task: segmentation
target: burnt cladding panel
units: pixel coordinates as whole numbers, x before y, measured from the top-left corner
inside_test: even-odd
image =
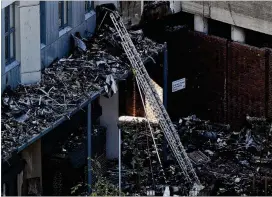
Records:
[[[169,43],[169,108],[169,112],[173,117],[177,118],[180,116],[186,116],[191,114],[195,114],[203,118],[221,122],[225,121],[226,104],[224,94],[224,82],[226,66],[226,39],[210,36],[200,33],[183,31],[177,36],[172,36],[173,41]],[[177,92],[172,93],[172,81],[176,80],[182,78],[186,78],[186,88]]]
[[[194,98],[192,90],[192,86],[193,86],[191,78],[192,74],[192,55],[191,51],[193,40],[193,36],[186,31],[180,31],[178,32],[169,32],[167,36],[168,38],[168,81],[168,112],[171,118],[174,120],[178,119],[179,117],[189,115],[192,110],[192,105],[194,102]],[[182,90],[176,92],[172,92],[172,82],[182,78],[186,78],[186,88]]]
[[[227,40],[219,37],[206,35],[202,33],[192,32],[194,39],[192,50],[193,57],[192,60],[193,68],[192,78],[194,85],[194,91],[196,95],[197,99],[195,101],[193,110],[202,118],[207,119],[218,122],[225,122],[226,104],[226,100],[224,94],[224,87],[226,72],[226,67],[227,57],[226,58],[227,47],[226,46]]]
[[[233,124],[234,127],[238,127],[242,124],[245,119],[246,114],[252,116],[265,117],[265,77],[266,77],[265,70],[265,50],[234,42],[230,42],[228,46],[228,75],[227,82],[228,116],[228,122]]]

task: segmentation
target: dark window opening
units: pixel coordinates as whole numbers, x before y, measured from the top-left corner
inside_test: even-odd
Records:
[[[43,1],[40,1],[40,36],[41,42],[42,44],[46,44],[46,20],[45,16],[46,18],[45,13],[45,3],[47,2]]]
[[[212,19],[208,19],[208,34],[224,38],[229,39],[231,39],[231,25],[229,25],[229,24],[218,21]]]
[[[59,5],[57,6],[59,6],[58,11],[59,19],[58,23],[59,25],[59,29],[62,29],[66,27],[67,25],[68,27],[68,1],[59,1]]]
[[[251,45],[257,47],[265,47],[272,48],[272,36],[263,33],[257,32],[252,30],[244,29],[245,32],[246,44]]]
[[[15,60],[15,8],[14,3],[7,7],[6,6],[4,13],[5,11],[5,61],[6,65],[10,63]]]
[[[94,9],[94,1],[85,1],[85,13],[87,13]]]

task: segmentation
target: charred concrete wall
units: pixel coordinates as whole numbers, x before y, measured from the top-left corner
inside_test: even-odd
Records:
[[[169,92],[168,99],[168,109],[170,116],[174,119],[192,114],[196,114],[202,118],[220,122],[232,123],[235,127],[241,125],[245,119],[246,115],[272,118],[271,113],[272,104],[271,99],[272,95],[271,86],[272,77],[271,50],[264,48],[259,48],[230,41],[226,39],[195,32],[187,31],[183,31],[178,33],[172,33],[171,37],[168,41],[169,61],[169,79],[168,84],[171,91],[171,82],[181,78],[186,78],[186,88],[177,92]]]

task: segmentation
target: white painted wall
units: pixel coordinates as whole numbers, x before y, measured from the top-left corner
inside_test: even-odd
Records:
[[[119,111],[119,92],[115,93],[111,98],[107,98],[102,96],[100,98],[100,104],[102,107],[102,115],[100,118],[100,124],[103,126],[107,127],[106,144],[106,153],[107,159],[114,159],[118,158],[118,128],[117,123],[118,125]]]
[[[19,35],[20,39],[20,44],[15,46],[17,47],[21,57],[20,59],[21,67],[21,84],[29,84],[39,82],[41,78],[41,70],[40,39],[40,10],[39,1],[20,1],[19,8],[20,31]]]
[[[14,0],[2,0],[1,3],[1,9],[2,9],[8,6],[14,2],[16,1]]]
[[[207,34],[208,32],[208,19],[202,16],[198,15],[194,15],[194,30],[200,32],[202,32]]]

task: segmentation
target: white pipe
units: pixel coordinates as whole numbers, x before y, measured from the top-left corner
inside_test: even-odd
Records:
[[[121,196],[121,129],[119,129],[119,196]]]

